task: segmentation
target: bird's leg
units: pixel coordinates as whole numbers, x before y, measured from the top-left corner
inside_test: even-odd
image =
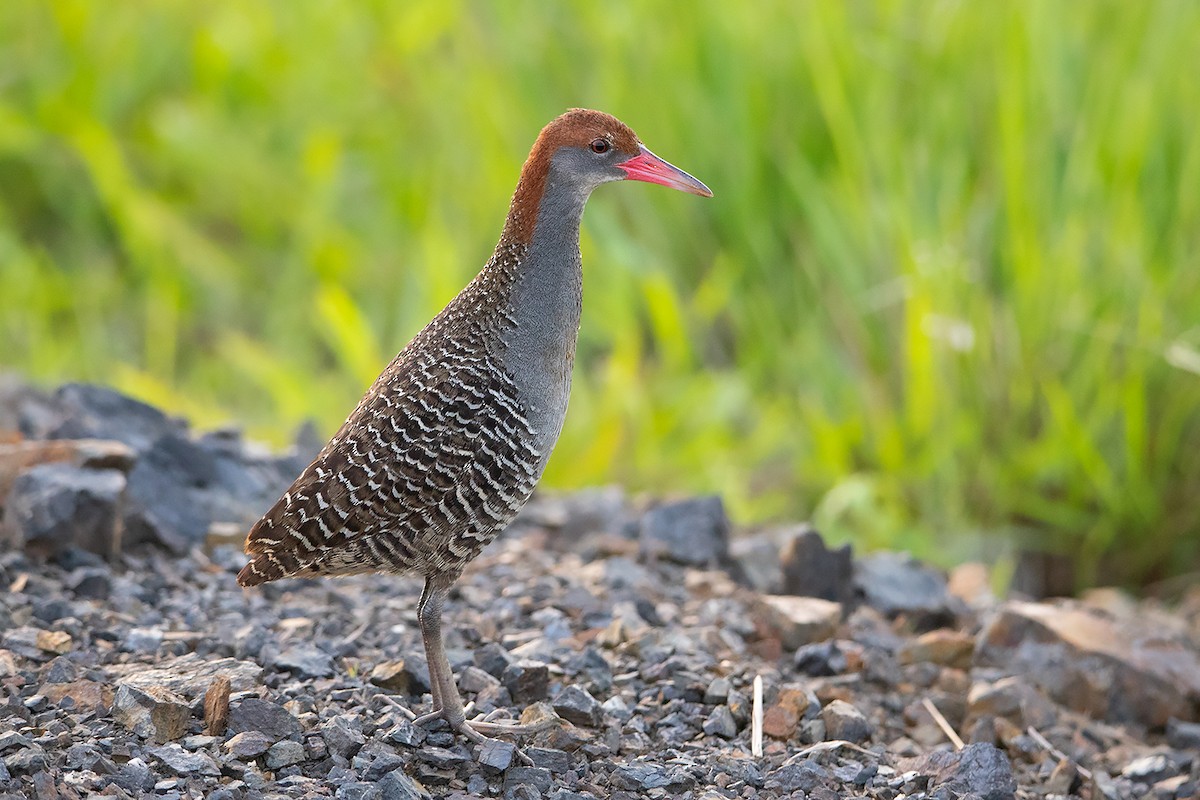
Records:
[[[540,725],[529,726],[467,719],[465,708],[456,686],[451,666],[445,651],[441,627],[441,614],[451,581],[441,577],[428,577],[418,607],[418,617],[427,658],[434,710],[416,719],[414,724],[424,724],[440,718],[445,720],[452,728],[477,744],[484,745],[489,741],[488,733],[528,734],[543,729]],[[519,749],[518,756],[524,762],[533,764]]]
[[[430,675],[430,690],[432,701],[432,709],[429,713],[416,717],[415,724],[421,725],[441,718],[443,707],[441,688],[438,680],[435,679],[433,652],[430,648],[430,640],[425,621],[427,613],[426,607],[431,594],[431,581],[426,579],[417,607],[418,618],[427,659],[427,664]],[[441,605],[439,601],[433,623],[435,630],[434,638],[440,643],[440,615]]]

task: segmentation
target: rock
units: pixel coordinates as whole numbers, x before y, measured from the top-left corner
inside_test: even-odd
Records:
[[[1136,759],[1125,766],[1121,772],[1123,776],[1144,784],[1151,784],[1176,775],[1179,771],[1179,767],[1166,756],[1161,754],[1154,754]]]
[[[143,690],[128,684],[122,684],[117,687],[112,707],[112,717],[139,737],[151,739],[158,743],[166,743],[182,737],[186,733],[191,714],[190,706],[179,696],[165,687],[151,686]]]
[[[3,756],[2,761],[5,769],[15,774],[27,774],[39,772],[47,768],[47,761],[44,749],[36,744],[9,751]]]
[[[473,656],[476,666],[497,679],[501,678],[505,670],[514,660],[510,654],[497,642],[488,642],[475,650]]]
[[[152,654],[156,652],[164,639],[164,634],[162,630],[154,628],[135,628],[128,630],[123,642],[123,648],[130,652]]]
[[[381,663],[374,668],[370,677],[370,682],[387,690],[409,695],[419,695],[430,691],[430,680],[427,662],[424,657],[417,654],[412,654],[398,660]]]
[[[943,629],[937,629],[926,633],[905,642],[896,655],[900,664],[931,663],[967,670],[971,665],[975,644],[974,638],[965,632]]]
[[[49,653],[62,654],[69,652],[72,645],[72,637],[67,633],[63,631],[39,631],[35,641],[37,647],[41,650]]]
[[[231,706],[229,718],[229,730],[236,733],[247,731],[259,731],[276,741],[300,734],[302,729],[298,720],[280,705],[260,698],[248,697]]]
[[[219,676],[213,679],[205,693],[204,704],[204,717],[206,729],[210,735],[217,736],[223,735],[228,724],[231,687],[231,681],[226,676]]]
[[[134,758],[120,766],[113,777],[114,783],[123,789],[138,796],[143,792],[150,790],[155,785],[155,775],[141,758]]]
[[[902,762],[901,769],[915,771],[920,774],[929,776],[928,790],[931,795],[940,787],[959,794],[971,793],[984,800],[1014,800],[1017,786],[1007,756],[993,745],[984,743],[972,743],[958,751],[938,750]]]
[[[86,711],[99,709],[106,714],[113,704],[114,694],[111,686],[90,680],[78,680],[67,683],[49,683],[42,686],[40,691],[50,702],[61,706],[64,699],[69,698],[75,709]]]
[[[236,734],[223,745],[227,752],[234,757],[240,760],[251,760],[259,757],[266,753],[275,740],[270,736],[260,731],[247,731]]]
[[[731,740],[737,735],[737,725],[728,706],[724,705],[717,705],[703,723],[703,730],[705,734]]]
[[[669,767],[665,764],[645,763],[633,763],[618,766],[612,773],[609,780],[613,787],[630,791],[647,791],[655,789],[665,789],[672,794],[681,794],[690,790],[695,784],[695,778],[684,769],[679,767]]]
[[[990,570],[987,565],[977,562],[969,562],[957,566],[950,570],[947,586],[949,593],[974,609],[983,609],[994,605],[996,599],[992,591]]]
[[[552,702],[552,706],[557,714],[572,723],[589,727],[595,727],[599,725],[602,719],[602,712],[599,702],[585,689],[578,685],[572,685],[565,688]]]
[[[119,682],[144,689],[150,686],[160,685],[185,697],[198,698],[205,692],[216,677],[225,677],[230,681],[232,692],[250,691],[261,684],[263,669],[255,663],[231,658],[209,658],[192,652],[182,656],[162,661],[152,668],[141,664],[116,664],[105,667],[108,673],[119,677]]]
[[[112,579],[110,571],[105,567],[81,567],[76,569],[68,576],[66,584],[77,599],[85,599],[104,600],[108,598],[112,587]]]
[[[949,595],[945,578],[943,574],[903,553],[879,552],[865,555],[854,563],[854,585],[866,604],[888,616],[905,615],[913,617],[923,626],[953,622],[956,600]]]
[[[383,776],[378,783],[378,788],[380,792],[380,800],[430,800],[431,796],[427,791],[404,773],[403,769],[396,769]]]
[[[110,553],[117,541],[118,504],[126,486],[126,476],[117,470],[92,470],[61,464],[44,464],[24,471],[14,480],[6,501],[0,498],[4,506],[4,529],[8,531],[11,546],[28,548],[45,555],[57,554],[73,546],[99,553]]]
[[[503,785],[506,793],[517,787],[530,787],[536,789],[539,794],[548,793],[552,785],[552,776],[549,770],[537,767],[519,766],[510,769],[506,772]]]
[[[858,743],[868,740],[873,735],[873,726],[867,718],[854,706],[841,700],[833,700],[822,709],[821,718],[825,725],[827,740],[843,740]]]
[[[1200,750],[1200,723],[1186,722],[1173,717],[1168,720],[1166,733],[1168,745],[1176,749],[1185,750]]]
[[[711,496],[662,504],[646,512],[642,518],[639,533],[640,548],[644,554],[692,566],[716,565],[726,560],[728,553],[729,522],[725,514],[723,503],[719,497]]]
[[[832,551],[827,548],[821,535],[814,529],[808,526],[802,526],[785,540],[779,554],[782,576],[781,594],[812,597],[843,604],[850,603],[854,598],[852,548],[848,543]]]
[[[321,733],[329,752],[348,760],[354,756],[365,743],[361,720],[354,716],[343,714],[331,718],[321,725]]]
[[[288,647],[273,658],[271,664],[275,669],[291,671],[302,677],[311,678],[329,677],[335,674],[333,659],[329,654],[310,644],[301,644]]]
[[[977,681],[971,686],[967,696],[967,723],[987,717],[1005,718],[1021,728],[1031,725],[1039,727],[1053,720],[1054,714],[1049,702],[1027,678],[1014,676],[994,681]]]
[[[300,763],[305,760],[304,748],[300,743],[289,740],[284,740],[276,743],[268,749],[266,757],[266,764],[269,769],[278,769]]]
[[[822,765],[803,759],[794,762],[790,761],[768,774],[765,785],[767,789],[790,793],[797,792],[806,792],[811,793],[823,787],[832,780],[832,774]]]
[[[1153,727],[1165,725],[1170,718],[1191,715],[1200,704],[1200,654],[1182,642],[1131,622],[1124,624],[1104,614],[1071,604],[1010,602],[1003,605],[981,631],[977,639],[975,663],[979,666],[996,667],[1025,676],[1060,704],[1110,722],[1134,722]]]
[[[837,675],[852,671],[851,666],[861,664],[861,657],[854,642],[839,640],[830,640],[803,646],[797,649],[792,662],[800,673],[815,677],[820,677]]]
[[[735,536],[729,543],[729,557],[732,563],[730,574],[741,584],[764,594],[783,594],[783,576],[780,553],[783,541],[789,532],[785,530],[774,530],[746,536]]]
[[[502,772],[508,769],[512,763],[516,752],[516,747],[513,743],[491,738],[482,745],[479,752],[478,759],[481,766],[495,772]]]
[[[525,750],[527,756],[533,761],[534,766],[546,768],[552,773],[558,775],[564,774],[572,768],[572,755],[560,749],[540,747],[530,747]]]
[[[154,757],[161,761],[170,771],[178,775],[187,776],[196,774],[205,775],[220,775],[220,768],[208,754],[203,752],[189,752],[185,750],[178,744],[173,743],[149,750]]]
[[[786,649],[791,650],[816,642],[824,641],[835,636],[843,608],[837,603],[813,597],[795,597],[783,595],[767,595],[762,597],[765,615],[772,626],[779,631],[782,644]]]
[[[508,690],[514,702],[518,704],[527,704],[547,699],[549,684],[549,672],[546,664],[528,659],[522,659],[509,665],[504,671],[501,677],[501,682]]]
[[[414,726],[408,719],[402,719],[384,735],[385,740],[410,747],[418,747],[425,741],[427,734],[425,728]]]
[[[1060,761],[1053,770],[1044,787],[1048,794],[1068,795],[1072,793],[1074,788],[1079,783],[1079,773],[1077,765],[1069,759]]]
[[[183,432],[186,428],[181,421],[169,418],[158,409],[108,388],[96,385],[74,383],[62,385],[46,403],[22,408],[21,429],[30,439],[102,439],[122,442],[136,453],[143,453],[161,436]]]
[[[724,677],[717,677],[712,680],[705,691],[704,698],[704,703],[712,705],[723,704],[727,700],[732,687],[730,681]]]

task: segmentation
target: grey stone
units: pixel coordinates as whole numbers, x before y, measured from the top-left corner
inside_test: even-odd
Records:
[[[404,765],[404,759],[395,753],[386,751],[379,751],[373,753],[369,763],[361,772],[364,779],[369,780],[378,780],[387,774]],[[357,758],[354,763],[360,763]]]
[[[10,543],[16,547],[30,548],[47,555],[59,553],[71,547],[78,547],[98,553],[109,553],[113,547],[118,504],[126,486],[126,476],[117,470],[96,470],[80,468],[65,464],[52,463],[34,466],[22,472],[14,481],[4,504],[5,529],[10,533]]]
[[[160,744],[178,739],[186,733],[191,716],[191,709],[184,699],[164,687],[149,686],[144,690],[128,684],[120,684],[116,691],[112,707],[112,715],[115,720],[141,738],[151,739]]]
[[[417,653],[411,653],[398,660],[380,663],[373,670],[370,677],[371,683],[386,689],[404,694],[419,695],[430,691],[430,679],[428,665],[424,655]]]
[[[153,667],[137,664],[116,664],[105,667],[107,672],[118,677],[120,683],[145,689],[151,686],[161,686],[188,698],[199,698],[203,695],[215,677],[224,677],[230,680],[232,692],[241,692],[253,689],[261,684],[263,668],[255,663],[231,658],[212,658],[191,653],[162,661]]]
[[[250,697],[231,705],[228,726],[228,730],[234,733],[249,731],[259,731],[276,741],[302,733],[299,721],[283,707],[277,704],[260,698]]]
[[[46,754],[42,747],[33,744],[29,746],[11,750],[4,755],[2,760],[6,769],[14,773],[23,774],[34,773],[46,769],[47,765]]]
[[[334,797],[340,800],[381,800],[381,791],[374,783],[360,782],[343,783],[331,781],[337,785]]]
[[[272,659],[272,666],[277,669],[292,671],[300,676],[312,678],[329,677],[335,674],[334,663],[332,658],[329,654],[310,644],[300,644],[286,648]]]
[[[510,654],[502,646],[495,642],[488,642],[476,649],[473,655],[476,666],[499,680],[507,668],[514,660]]]
[[[155,778],[153,773],[141,758],[133,758],[119,767],[113,778],[114,782],[123,789],[137,795],[152,788],[155,782]]]
[[[791,793],[796,791],[811,792],[815,789],[826,786],[833,781],[833,775],[827,768],[812,761],[806,759],[796,762],[787,762],[767,775],[765,781],[765,787]]]
[[[783,647],[790,650],[832,638],[835,634],[842,615],[842,607],[838,603],[814,597],[799,597],[783,595],[766,595],[761,597],[764,608],[764,616],[779,633]]]
[[[265,754],[274,742],[274,738],[260,731],[245,731],[232,736],[223,746],[229,754],[240,760],[252,760]]]
[[[1166,756],[1162,754],[1154,754],[1136,759],[1125,766],[1120,773],[1125,777],[1141,783],[1151,784],[1176,775],[1179,771],[1178,765]]]
[[[27,437],[37,439],[103,439],[120,441],[139,453],[146,451],[156,440],[165,435],[179,433],[187,429],[181,421],[169,418],[156,408],[106,387],[71,382],[60,387],[47,403],[34,407],[27,406],[22,409],[21,427]]]
[[[578,685],[572,685],[567,687],[554,698],[552,706],[557,714],[574,724],[595,727],[599,725],[602,719],[602,710],[599,703],[586,689]]]
[[[863,556],[854,563],[854,586],[866,604],[889,616],[904,614],[916,617],[923,626],[933,627],[953,622],[954,610],[960,603],[948,593],[946,579],[943,574],[903,553],[879,552]]]
[[[1169,746],[1183,750],[1200,750],[1200,723],[1184,721],[1173,717],[1168,720],[1166,733]]]
[[[827,739],[832,740],[843,740],[858,743],[865,741],[870,738],[873,733],[873,727],[869,720],[854,706],[841,700],[833,700],[821,710],[821,718],[825,725]]]
[[[717,705],[703,723],[703,730],[705,734],[716,736],[726,739],[733,739],[737,733],[737,725],[727,705]]]
[[[347,759],[351,759],[365,743],[361,719],[353,715],[345,714],[333,717],[321,725],[321,733],[329,752]]]
[[[779,553],[782,575],[781,594],[815,597],[844,604],[850,603],[854,598],[852,547],[848,544],[833,550],[827,548],[821,535],[812,527],[804,526],[786,539]]]
[[[157,651],[164,639],[163,631],[155,628],[131,628],[126,634],[122,643],[123,648],[129,652],[153,654]]]
[[[728,698],[731,687],[731,683],[726,677],[717,677],[711,681],[705,691],[704,698],[704,702],[711,705],[724,704]]]
[[[516,747],[513,743],[491,738],[481,746],[478,757],[479,764],[486,769],[496,772],[502,772],[508,769],[514,759]]]
[[[403,769],[396,769],[383,776],[379,781],[378,786],[382,800],[430,800],[430,794],[404,773]]]
[[[160,761],[170,770],[176,774],[186,776],[195,774],[210,775],[220,775],[220,768],[206,752],[189,752],[185,750],[178,744],[172,743],[160,747],[150,749],[151,754]]]
[[[519,787],[527,786],[535,789],[541,794],[549,793],[553,780],[550,770],[538,767],[518,766],[509,769],[505,774],[503,786],[506,793],[510,790]]]
[[[611,774],[609,781],[613,787],[629,791],[646,791],[654,789],[665,789],[673,793],[682,793],[690,790],[695,784],[695,778],[682,767],[669,767],[663,764],[639,762],[617,766]]]
[[[385,740],[409,747],[418,747],[425,741],[427,734],[425,727],[416,727],[409,720],[401,720],[384,735]]]
[[[419,758],[439,769],[456,769],[459,765],[471,762],[470,757],[458,751],[442,747],[427,745],[416,752]]]
[[[549,672],[546,664],[528,659],[522,659],[509,665],[504,671],[501,677],[501,682],[508,690],[514,702],[518,704],[527,704],[547,699],[549,684]]]
[[[525,754],[533,761],[533,766],[549,769],[554,774],[562,774],[571,769],[572,759],[570,754],[560,749],[539,747],[530,747],[525,750]]]
[[[716,565],[726,560],[728,555],[729,521],[725,513],[722,500],[715,495],[662,504],[650,510],[642,517],[639,534],[642,553],[687,565],[700,566]]]
[[[85,599],[103,600],[109,597],[112,587],[112,579],[111,574],[107,567],[78,567],[67,577],[66,584],[76,598]]]
[[[902,762],[901,768],[929,776],[928,790],[932,792],[943,787],[959,794],[973,793],[983,800],[1014,800],[1017,786],[1010,764],[1005,754],[990,743],[973,743],[958,751],[939,750]]]
[[[266,766],[271,769],[278,769],[300,763],[305,760],[305,754],[303,746],[297,742],[289,740],[284,740],[276,743],[269,748],[266,755]]]

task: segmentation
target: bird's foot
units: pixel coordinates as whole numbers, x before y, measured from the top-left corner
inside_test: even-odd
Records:
[[[472,704],[468,704],[459,715],[448,714],[446,709],[437,709],[418,717],[413,721],[414,725],[423,726],[442,719],[454,730],[472,742],[483,747],[496,741],[490,734],[494,734],[518,737],[532,735],[550,727],[554,722],[548,720],[533,724],[523,724],[510,721],[497,721],[492,718],[499,712],[494,712],[487,716],[480,715],[469,720],[465,717],[472,709]],[[520,762],[531,767],[534,762],[519,748],[515,748],[515,756]]]

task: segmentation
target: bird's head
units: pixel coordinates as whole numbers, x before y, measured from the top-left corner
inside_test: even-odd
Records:
[[[544,159],[547,169],[575,182],[589,190],[602,183],[627,179],[653,183],[710,198],[713,194],[702,182],[657,156],[644,146],[629,127],[609,114],[589,109],[572,109],[549,123],[540,134],[530,159]]]

